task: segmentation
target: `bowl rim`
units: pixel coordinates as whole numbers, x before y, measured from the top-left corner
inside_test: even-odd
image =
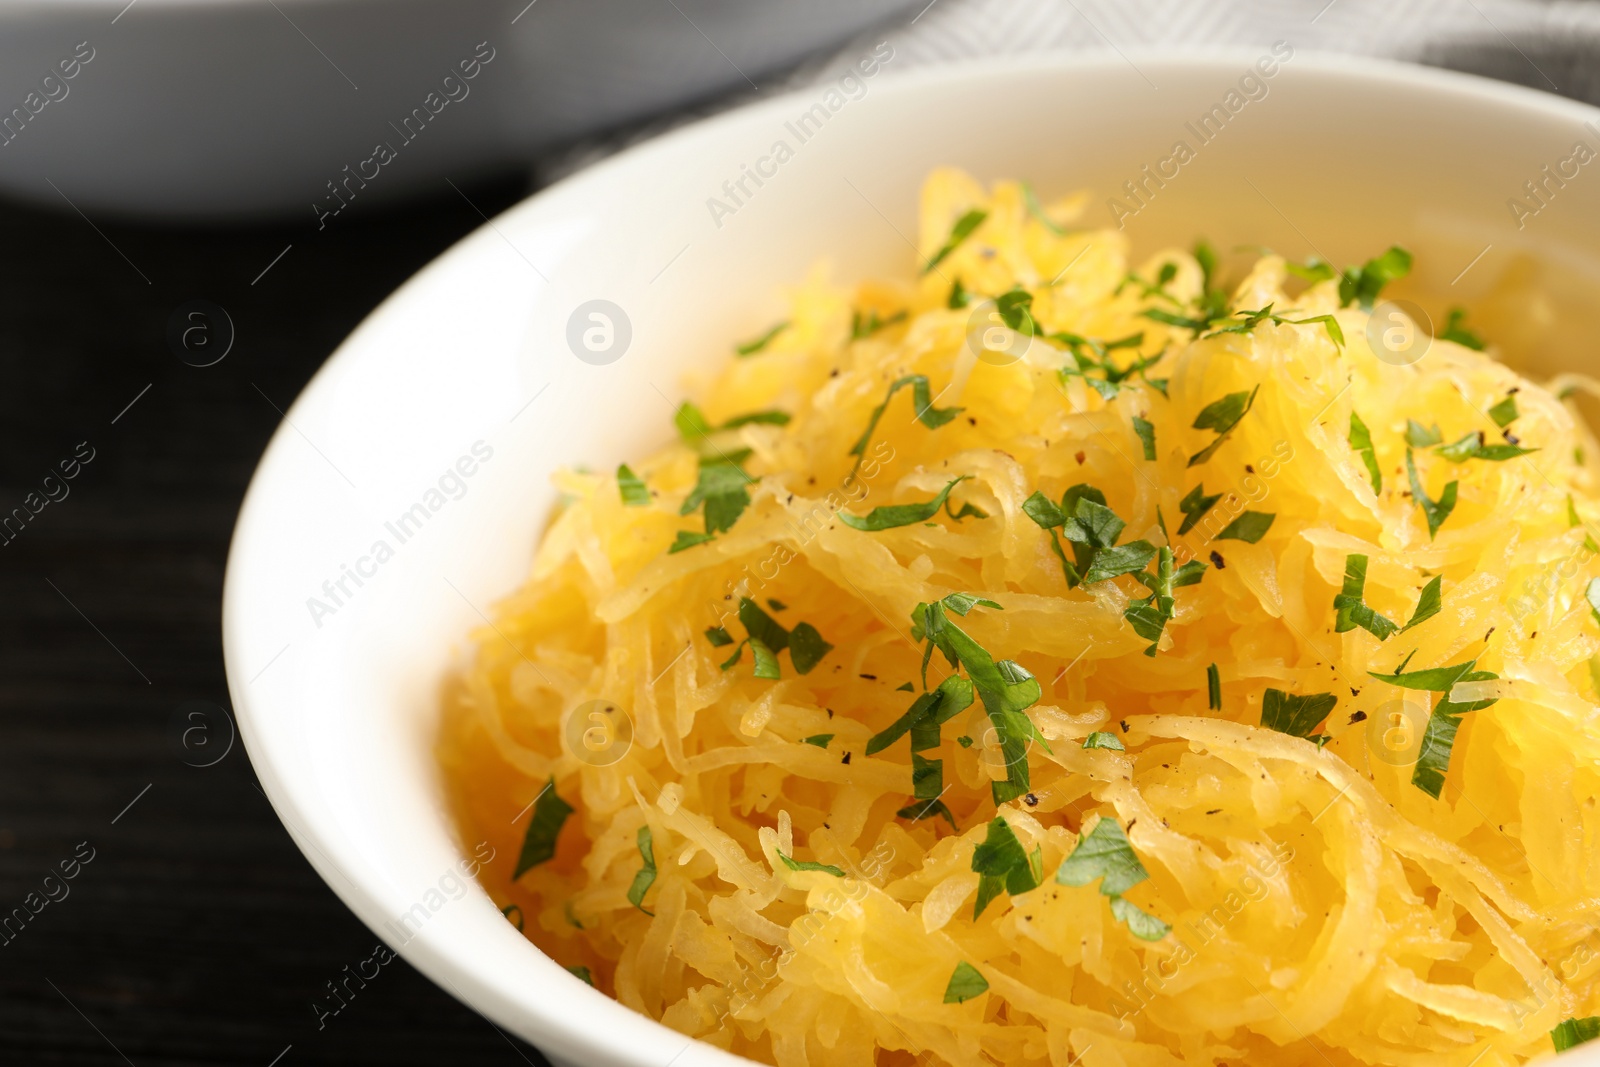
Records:
[[[270,540],[256,532],[275,505],[267,497],[266,476],[298,438],[292,423],[314,399],[336,391],[338,374],[381,323],[405,313],[416,294],[497,239],[497,224],[514,215],[538,213],[630,171],[647,172],[654,160],[681,156],[687,148],[737,127],[787,115],[796,104],[811,101],[817,87],[807,85],[685,124],[620,151],[533,193],[475,228],[427,263],[373,308],[312,375],[270,438],[242,500],[229,546],[222,603],[223,654],[229,692],[241,739],[266,796],[304,857],[345,905],[378,937],[388,919],[377,893],[350,873],[362,871],[361,862],[335,863],[328,853],[341,851],[335,841],[306,830],[306,800],[268,756],[263,736],[271,716],[271,697],[250,688],[241,635],[251,605],[242,598],[240,572],[271,552]],[[420,936],[394,949],[399,956],[470,1009],[541,1046],[547,1040],[552,1054],[641,1067],[661,1067],[660,1048],[677,1041],[698,1047],[694,1062],[756,1066],[754,1062],[685,1036],[604,996],[599,1022],[642,1023],[662,1044],[644,1048],[623,1043],[623,1033],[640,1033],[635,1025],[576,1027],[562,1005],[569,998],[558,990],[531,1015],[502,996],[495,983],[461,968]],[[1235,74],[1255,63],[1261,50],[1232,45],[1136,47],[1088,51],[1053,49],[1022,57],[982,57],[893,72],[877,84],[875,93],[914,94],[928,85],[977,84],[1029,77],[1070,68],[1086,74],[1112,74],[1128,68],[1179,69]],[[1458,106],[1490,103],[1581,123],[1600,120],[1600,108],[1541,90],[1465,72],[1397,60],[1298,47],[1293,55],[1296,74],[1358,81],[1403,91],[1442,92]]]

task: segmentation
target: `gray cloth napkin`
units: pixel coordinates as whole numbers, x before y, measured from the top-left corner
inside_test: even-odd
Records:
[[[836,79],[882,40],[893,45],[893,60],[883,68],[890,75],[943,62],[1055,52],[1124,54],[1149,46],[1264,46],[1282,38],[1301,50],[1318,50],[1394,58],[1483,75],[1600,105],[1600,2],[1585,0],[933,0],[927,6],[864,33],[836,53],[814,58],[782,77],[606,137],[587,141],[540,164],[539,185],[560,178],[620,149],[674,127],[765,96]]]

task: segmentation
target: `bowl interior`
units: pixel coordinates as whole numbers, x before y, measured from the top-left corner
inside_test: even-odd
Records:
[[[954,163],[984,178],[1029,177],[1045,197],[1087,188],[1086,224],[1123,223],[1139,257],[1204,234],[1223,250],[1247,243],[1346,264],[1398,243],[1418,254],[1411,292],[1433,312],[1459,302],[1531,372],[1585,367],[1600,278],[1600,183],[1574,145],[1600,152],[1599,111],[1525,90],[1441,72],[1306,54],[1285,45],[1223,55],[1147,54],[962,66],[894,78],[891,62],[853,81],[752,106],[635,149],[532,198],[473,234],[397,292],[354,333],[298,400],[268,450],[243,507],[230,558],[225,602],[226,661],[243,736],[268,794],[309,859],[358,914],[403,955],[461,998],[563,1062],[643,1065],[737,1062],[636,1015],[577,981],[522,939],[461,868],[477,843],[457,841],[433,762],[439,687],[470,628],[524,578],[535,539],[555,496],[547,475],[564,463],[606,468],[659,443],[686,388],[728,356],[730,340],[755,334],[782,314],[778,291],[825,258],[843,280],[910,270],[918,185],[930,167]]]

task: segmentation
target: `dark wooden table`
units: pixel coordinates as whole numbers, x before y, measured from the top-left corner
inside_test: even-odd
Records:
[[[31,206],[0,204],[0,519],[32,503],[39,513],[0,528],[0,921],[0,1028],[0,1063],[108,1065],[545,1064],[401,962],[391,963],[337,1015],[320,1022],[312,1006],[329,982],[370,955],[377,940],[314,874],[258,789],[241,745],[212,766],[181,743],[187,701],[229,706],[221,657],[220,602],[229,535],[249,477],[283,410],[342,338],[400,282],[483,220],[462,197],[441,183],[439,196],[386,213],[355,214],[320,234],[312,226],[180,228],[124,225]],[[237,336],[225,359],[203,369],[182,362],[166,338],[172,311],[197,298],[226,308]],[[462,192],[490,216],[524,195],[525,178],[462,185]]]

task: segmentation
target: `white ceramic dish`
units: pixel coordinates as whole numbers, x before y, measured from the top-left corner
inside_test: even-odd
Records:
[[[239,517],[228,568],[224,612],[226,664],[243,738],[265,789],[306,856],[357,914],[413,964],[464,1001],[566,1064],[642,1067],[736,1062],[634,1014],[573,978],[521,938],[470,880],[454,900],[464,854],[443,804],[433,756],[439,682],[479,613],[523,580],[533,542],[553,499],[547,475],[561,463],[613,464],[663,439],[686,371],[706,368],[779,314],[775,290],[827,256],[846,277],[907,269],[918,184],[930,166],[954,162],[987,177],[1030,176],[1045,194],[1097,187],[1091,220],[1106,210],[1103,197],[1170,153],[1173,143],[1259,59],[1256,53],[1203,58],[1171,53],[954,67],[901,78],[873,77],[802,145],[788,126],[824,96],[820,89],[723,116],[623,154],[528,200],[464,240],[394,294],[350,337],[299,398],[265,454]],[[1521,270],[1547,296],[1510,349],[1538,352],[1538,370],[1586,359],[1600,277],[1600,175],[1583,168],[1519,229],[1506,201],[1581,140],[1600,145],[1594,109],[1515,87],[1420,68],[1300,54],[1280,63],[1264,97],[1250,102],[1126,223],[1138,249],[1206,233],[1222,247],[1245,241],[1350,262],[1398,241],[1417,252],[1420,285],[1470,304],[1507,270]],[[615,362],[580,361],[565,340],[575,308],[600,298],[625,309],[632,341]],[[728,215],[706,204],[783,138],[796,150]],[[440,505],[402,544],[391,526],[416,503]],[[439,480],[480,442],[470,477]],[[350,567],[363,572],[335,601],[327,592]],[[402,943],[397,924],[406,914],[419,931]],[[336,610],[313,613],[312,596]]]

